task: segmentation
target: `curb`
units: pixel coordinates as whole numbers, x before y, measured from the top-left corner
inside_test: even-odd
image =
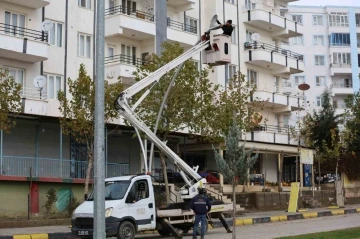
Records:
[[[317,212],[304,212],[297,214],[284,215],[267,217],[258,217],[252,218],[236,219],[236,226],[242,226],[258,224],[278,222],[308,219],[333,216],[340,215],[353,214],[360,213],[360,208],[355,208],[351,209],[341,209]],[[70,232],[68,233],[59,233],[37,234],[16,235],[10,236],[0,236],[0,239],[74,239],[78,238]],[[209,229],[220,228],[224,227],[220,221],[216,221],[211,224],[207,225]],[[145,231],[140,234],[156,234],[156,232],[152,231]],[[232,226],[232,219],[227,219],[228,226]]]

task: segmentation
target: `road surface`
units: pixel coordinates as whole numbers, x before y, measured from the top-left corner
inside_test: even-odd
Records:
[[[279,237],[296,235],[320,232],[356,227],[360,227],[360,214],[348,214],[348,215],[325,217],[310,219],[298,220],[274,223],[260,224],[237,227],[237,239],[246,239],[250,238],[263,239],[271,239]],[[47,233],[56,232],[69,232],[71,228],[64,226],[54,226],[50,227],[27,228],[9,229],[0,229],[0,236],[4,235],[21,234]],[[210,230],[206,236],[206,239],[230,239],[232,234],[226,234],[224,229],[216,229],[214,230]],[[136,239],[156,239],[165,238],[155,234],[146,235],[137,235]],[[190,234],[183,236],[184,239],[192,238]],[[166,237],[170,239],[174,237]]]

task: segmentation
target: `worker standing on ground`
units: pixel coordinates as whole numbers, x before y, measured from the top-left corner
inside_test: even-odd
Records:
[[[211,205],[209,200],[205,195],[205,189],[201,188],[199,188],[199,194],[192,199],[190,205],[195,214],[195,218],[193,230],[193,239],[197,239],[196,234],[198,227],[199,222],[201,222],[201,239],[205,238],[204,237],[206,224],[207,223],[206,218],[207,214],[211,209]]]
[[[231,35],[233,31],[232,20],[228,20],[225,25],[221,24],[217,19],[217,23],[220,24],[221,29],[223,30],[223,34],[226,35],[231,36]]]

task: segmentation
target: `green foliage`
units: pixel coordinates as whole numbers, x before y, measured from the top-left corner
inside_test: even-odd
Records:
[[[339,149],[340,145],[335,145],[340,142],[340,132],[338,126],[341,122],[341,118],[339,116],[335,115],[335,111],[331,101],[332,99],[330,90],[326,89],[322,95],[322,108],[318,111],[314,110],[312,114],[308,114],[304,119],[304,126],[301,130],[301,134],[305,139],[306,146],[316,149],[316,159],[322,161],[322,169],[334,171],[339,154],[334,154],[333,148]]]
[[[76,197],[71,196],[68,207],[67,208],[67,216],[70,217],[72,216],[72,214],[77,207],[82,203],[75,198]]]
[[[224,175],[224,180],[228,181],[231,185],[235,185],[239,182],[243,182],[247,179],[249,170],[252,168],[258,157],[258,153],[254,154],[254,149],[245,150],[245,144],[239,145],[241,138],[241,131],[239,127],[233,124],[230,128],[228,133],[225,138],[226,150],[226,158],[222,157],[214,148],[216,162],[218,167],[219,172]]]
[[[21,85],[16,83],[13,77],[9,76],[9,72],[6,70],[0,69],[0,125],[0,129],[7,133],[15,126],[16,122],[9,117],[9,113],[15,114],[20,113],[21,109],[21,95],[20,97]]]
[[[49,214],[52,212],[53,206],[56,201],[57,201],[57,194],[55,189],[53,188],[51,188],[47,191],[46,196],[46,201],[44,206],[46,210],[46,213]]]
[[[84,189],[86,195],[88,192],[88,187],[93,161],[94,137],[95,102],[95,83],[87,73],[84,65],[81,63],[77,80],[68,79],[67,81],[69,93],[72,95],[70,101],[66,96],[65,92],[59,90],[58,97],[60,104],[59,110],[64,115],[60,119],[60,123],[64,134],[67,135],[71,134],[77,142],[87,144],[88,160],[88,166],[86,174],[85,191]],[[119,94],[123,89],[123,85],[119,82],[110,85],[106,80],[105,82],[105,110],[104,114],[106,122],[119,117],[119,113],[115,108],[113,103]]]

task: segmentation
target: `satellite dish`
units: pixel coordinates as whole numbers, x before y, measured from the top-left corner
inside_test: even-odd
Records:
[[[218,16],[216,15],[214,15],[212,19],[210,24],[210,28],[216,27],[217,25]]]
[[[251,36],[251,38],[252,40],[257,42],[258,41],[259,41],[261,37],[259,33],[253,33]]]
[[[45,85],[46,81],[46,77],[45,77],[41,75],[39,76],[38,76],[34,78],[34,82],[33,82],[35,87],[38,88],[43,88]]]
[[[42,22],[42,30],[46,32],[50,31],[53,27],[53,22],[49,20],[44,20],[46,21]]]

